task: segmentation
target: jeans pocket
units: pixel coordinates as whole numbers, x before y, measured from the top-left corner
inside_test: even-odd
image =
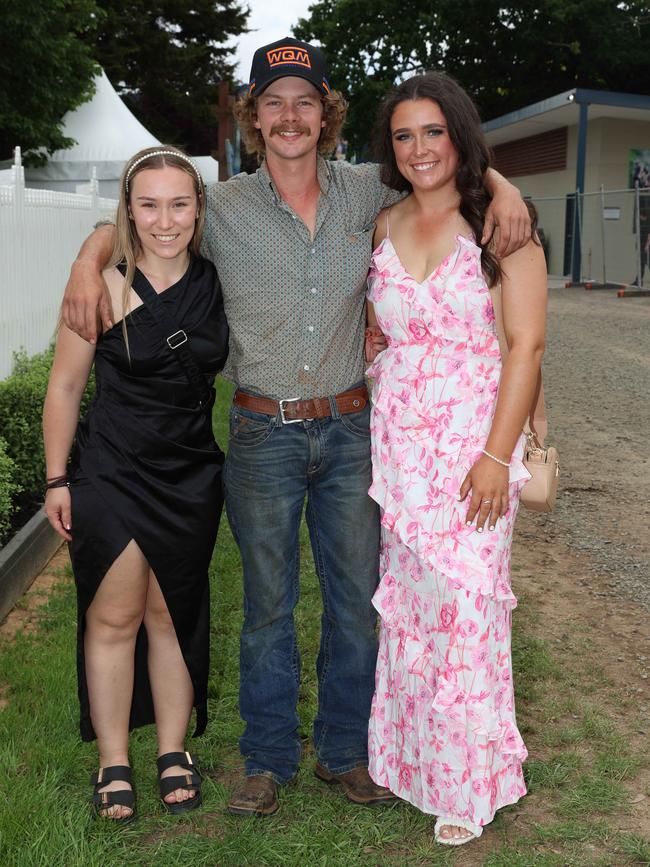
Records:
[[[250,416],[233,407],[230,412],[229,423],[229,439],[231,443],[244,447],[255,447],[261,445],[269,438],[275,425],[275,419],[257,414]]]
[[[370,405],[368,402],[365,407],[360,412],[341,414],[340,419],[342,425],[351,432],[361,437],[370,438]]]

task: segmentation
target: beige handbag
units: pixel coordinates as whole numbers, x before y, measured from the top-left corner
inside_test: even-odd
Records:
[[[548,432],[541,370],[529,414],[523,429],[527,441],[523,459],[524,464],[531,476],[521,490],[520,501],[523,506],[533,511],[548,512],[553,510],[555,503],[559,478],[559,456],[556,448],[552,446],[545,447],[544,442]],[[495,316],[495,321],[503,363],[509,353],[503,322],[500,285],[491,290]]]

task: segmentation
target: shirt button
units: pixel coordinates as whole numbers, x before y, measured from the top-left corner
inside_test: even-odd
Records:
[[[298,217],[294,214],[291,215],[293,220],[296,220],[297,218]]]
[[[317,293],[317,289],[316,287],[312,287],[310,291],[311,291],[312,294],[316,294]]]
[[[310,325],[308,327],[309,332],[314,332],[314,326]]]
[[[310,251],[311,254],[314,254],[315,252],[315,248],[312,247]]]
[[[305,371],[309,371],[310,369],[309,365],[304,365],[304,369]]]

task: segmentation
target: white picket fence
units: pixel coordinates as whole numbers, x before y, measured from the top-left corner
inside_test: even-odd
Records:
[[[81,244],[99,219],[113,219],[117,203],[113,200],[101,198],[97,195],[97,180],[90,179],[91,194],[83,195],[25,188],[24,173],[18,150],[8,185],[0,187],[0,380],[11,373],[13,352],[24,350],[31,355],[47,348],[55,332],[62,295],[72,263]]]

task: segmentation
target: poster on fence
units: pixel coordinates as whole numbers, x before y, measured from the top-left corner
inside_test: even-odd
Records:
[[[639,189],[650,189],[650,149],[630,149],[629,166],[629,184],[630,188],[634,189],[638,182]]]
[[[630,149],[629,172],[629,182],[632,189],[638,185],[640,193],[637,197],[638,207],[638,227],[637,223],[637,209],[635,208],[633,218],[633,232],[637,234],[637,252],[639,264],[637,274],[632,283],[642,286],[646,269],[650,269],[650,149]]]

